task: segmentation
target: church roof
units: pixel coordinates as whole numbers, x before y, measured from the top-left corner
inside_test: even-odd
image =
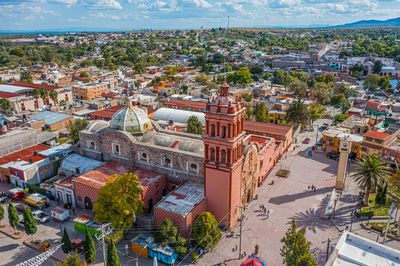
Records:
[[[129,105],[117,111],[113,116],[111,120],[111,128],[113,129],[126,131],[130,133],[138,133],[147,131],[153,128],[150,120],[147,115],[146,112],[139,108],[133,107]]]

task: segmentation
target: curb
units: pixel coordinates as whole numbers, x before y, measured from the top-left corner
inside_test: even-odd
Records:
[[[6,227],[0,228],[0,232],[12,238],[13,239],[21,239],[25,237],[26,236],[25,232],[21,231],[17,231],[20,233],[17,235],[13,234],[15,233],[10,234],[9,232],[5,231],[4,232],[4,228],[7,228],[7,225]]]

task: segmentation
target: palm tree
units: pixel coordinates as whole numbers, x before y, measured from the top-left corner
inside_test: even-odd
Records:
[[[390,174],[389,169],[381,158],[375,155],[370,155],[363,158],[361,162],[357,166],[356,171],[352,174],[352,178],[357,182],[359,186],[365,189],[365,193],[364,204],[366,207],[369,203],[369,196],[371,189],[377,185],[381,185],[385,182],[386,176]]]
[[[50,91],[49,95],[52,100],[53,100],[55,106],[56,105],[57,107],[58,103],[58,92],[55,90],[51,90],[53,91]]]
[[[32,95],[35,99],[35,110],[38,109],[39,105],[38,103],[38,99],[40,96],[40,91],[38,89],[34,89],[32,92]]]
[[[48,92],[45,88],[41,88],[40,90],[39,88],[39,94],[41,99],[42,99],[44,103],[45,105],[47,101],[46,101],[48,97],[49,93]]]

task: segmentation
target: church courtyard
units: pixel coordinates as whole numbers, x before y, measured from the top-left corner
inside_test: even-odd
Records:
[[[307,132],[298,136],[298,144],[290,148],[287,156],[284,155],[258,191],[258,198],[250,203],[246,208],[242,232],[242,250],[248,255],[254,254],[255,246],[259,246],[258,255],[270,265],[283,265],[280,254],[281,240],[287,229],[287,223],[293,218],[300,227],[307,226],[307,238],[312,240],[312,247],[318,254],[320,264],[325,262],[328,237],[332,240],[332,245],[337,241],[341,233],[331,221],[319,217],[326,197],[334,189],[337,166],[337,161],[328,159],[324,152],[314,152],[311,158],[306,155],[311,144],[302,144],[302,140],[308,137],[315,141],[315,132]],[[234,228],[235,235],[231,237],[226,233],[215,251],[205,255],[200,262],[201,265],[217,265],[221,263],[225,265],[238,265],[239,247],[239,225]],[[281,168],[289,170],[290,174],[288,178],[277,177],[276,172]],[[260,207],[262,203],[269,212],[269,215],[261,212]],[[316,187],[315,192],[308,188],[312,185]]]

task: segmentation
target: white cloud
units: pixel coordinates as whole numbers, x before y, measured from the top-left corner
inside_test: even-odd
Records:
[[[87,7],[89,9],[114,9],[121,10],[122,8],[122,6],[118,0],[81,0],[83,6]]]
[[[203,8],[211,8],[214,6],[205,0],[183,0],[186,2],[194,4],[196,7]]]

